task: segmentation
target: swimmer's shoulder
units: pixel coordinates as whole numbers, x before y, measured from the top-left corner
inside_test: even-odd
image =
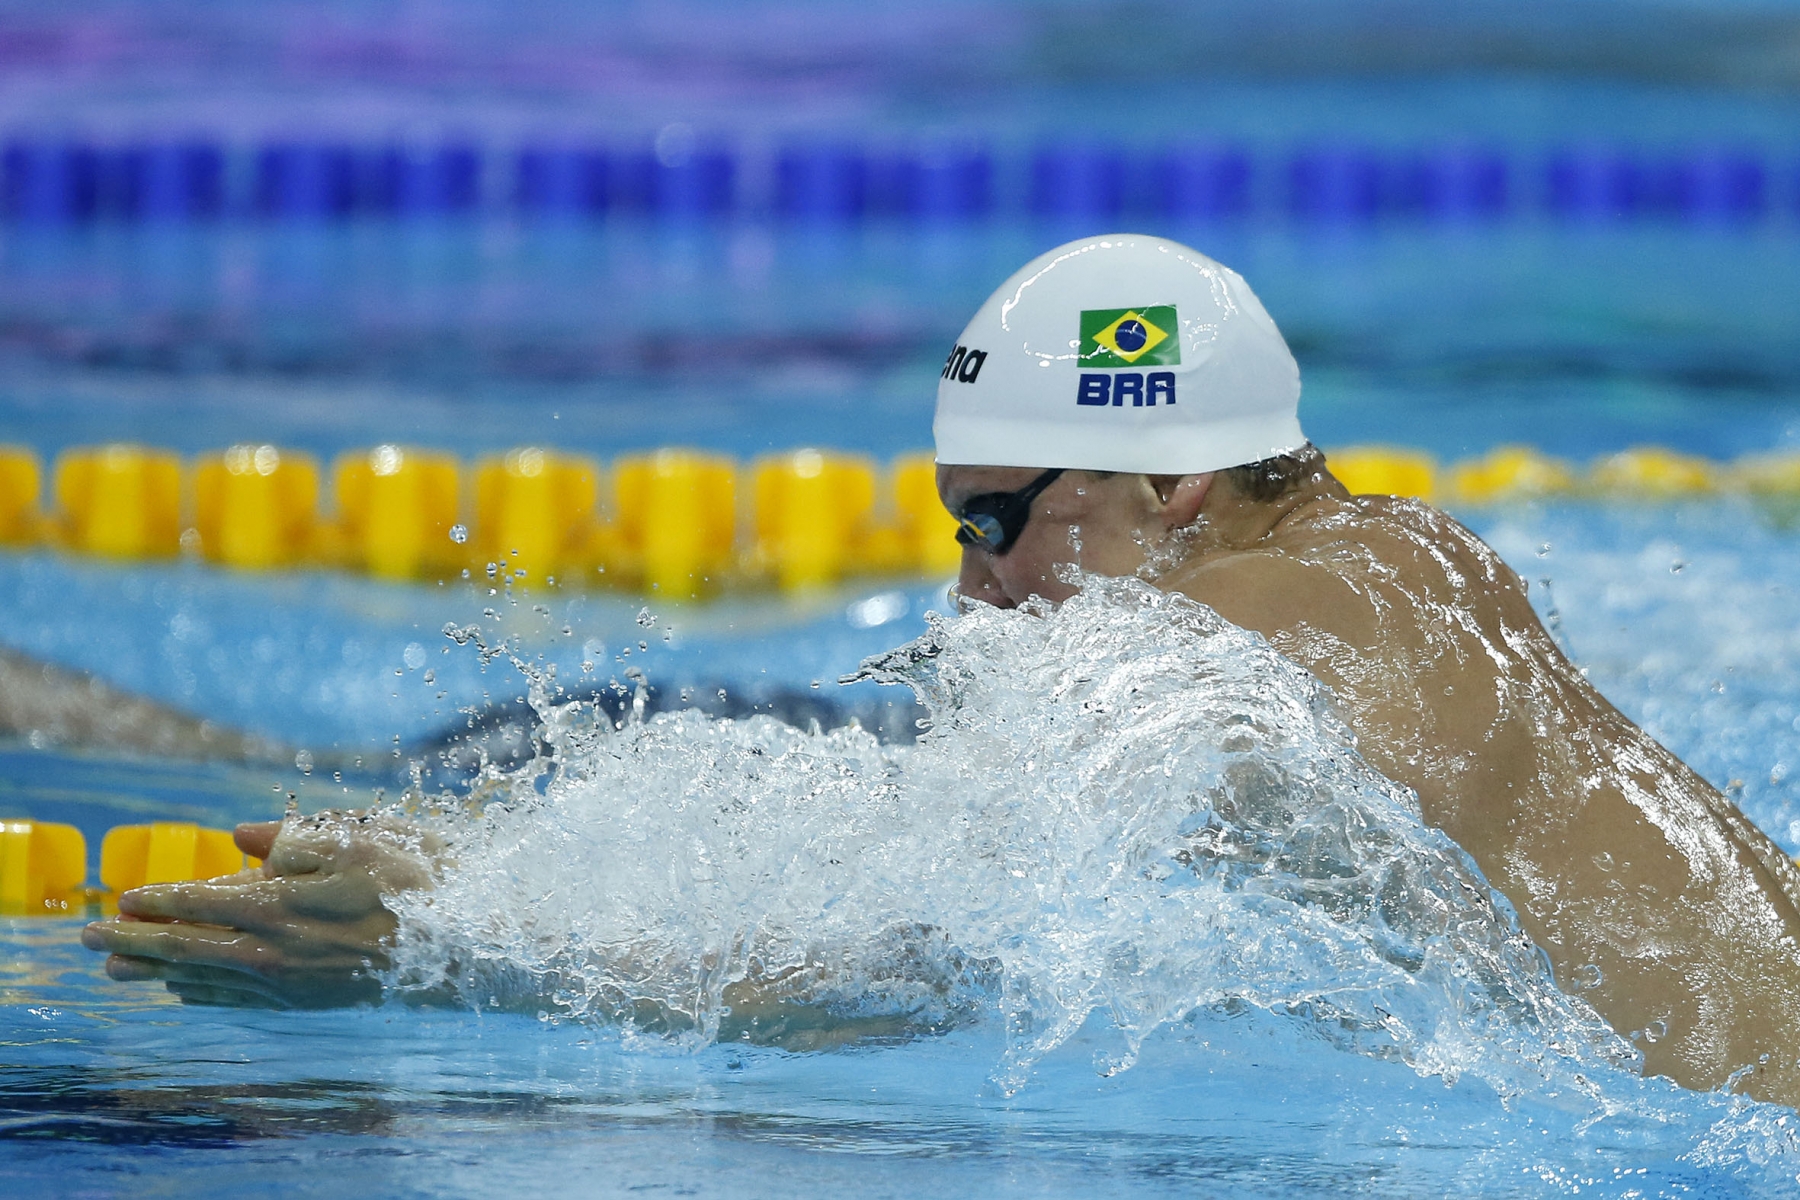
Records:
[[[1366,605],[1367,595],[1357,587],[1359,573],[1306,552],[1307,547],[1269,540],[1255,545],[1216,551],[1181,564],[1158,579],[1159,586],[1209,605],[1232,623],[1271,636],[1305,626],[1324,627],[1358,623],[1355,614]]]
[[[1421,582],[1432,578],[1463,592],[1471,586],[1524,593],[1523,584],[1496,552],[1454,517],[1416,498],[1369,494],[1339,498],[1325,497],[1300,509],[1277,533],[1291,554],[1346,565],[1361,559],[1377,577],[1397,569]]]
[[[1344,634],[1370,622],[1375,610],[1422,602],[1468,604],[1479,594],[1504,596],[1503,608],[1524,603],[1524,586],[1491,549],[1457,520],[1419,501],[1400,497],[1370,496],[1319,496],[1299,506],[1258,543],[1209,552],[1167,573],[1160,585],[1212,606],[1235,623],[1260,630],[1344,626]]]

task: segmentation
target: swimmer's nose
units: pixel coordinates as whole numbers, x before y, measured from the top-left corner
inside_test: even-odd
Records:
[[[1000,608],[1015,608],[1017,603],[1008,596],[990,568],[991,558],[986,552],[975,547],[964,547],[959,575],[954,589],[959,610],[966,611],[971,603],[984,603]]]

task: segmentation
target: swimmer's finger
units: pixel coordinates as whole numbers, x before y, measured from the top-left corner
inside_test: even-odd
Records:
[[[118,954],[110,954],[102,966],[108,977],[116,981],[131,982],[163,979],[161,964],[153,960]]]
[[[131,982],[154,980],[212,984],[218,986],[256,990],[253,976],[234,969],[166,961],[113,954],[104,963],[106,974],[116,981]]]
[[[224,877],[225,881],[200,881],[151,885],[127,891],[117,899],[120,915],[155,921],[184,921],[260,932],[282,923],[290,914],[290,887],[277,881]]]
[[[154,885],[128,892],[119,897],[119,913],[149,920],[186,921],[232,927],[280,938],[293,936],[315,925],[338,930],[338,938],[381,937],[391,928],[393,917],[384,906],[378,883],[365,873],[352,872],[343,874],[243,879],[228,877],[207,881]]]
[[[92,923],[83,930],[82,941],[87,948],[140,959],[231,966],[244,971],[263,972],[280,963],[281,955],[263,939],[239,930],[187,924],[110,918]]]
[[[383,938],[392,931],[392,918],[384,913],[380,919],[345,925],[321,923],[299,918],[270,936],[244,930],[182,921],[135,920],[129,917],[110,918],[92,923],[82,933],[83,944],[90,949],[144,960],[220,967],[247,973],[285,987],[288,980],[323,979],[348,976],[388,967],[390,959]]]
[[[342,928],[342,935],[354,937],[365,932],[360,925],[370,921],[391,927],[392,916],[384,908],[377,884],[366,875],[346,874],[289,878],[228,876],[211,880],[151,885],[123,893],[118,899],[119,914],[153,921],[181,921],[240,929],[277,938],[287,938],[308,930],[315,923]],[[377,938],[386,932],[386,927],[373,931]]]
[[[246,855],[266,861],[270,856],[274,841],[282,826],[282,821],[267,821],[242,823],[236,826],[233,834],[235,845]]]

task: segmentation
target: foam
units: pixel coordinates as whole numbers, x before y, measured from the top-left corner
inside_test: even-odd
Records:
[[[429,814],[456,862],[436,891],[392,898],[402,924],[392,984],[449,990],[470,1006],[538,1009],[546,1019],[615,1023],[633,1044],[689,1047],[736,1034],[726,990],[745,979],[782,977],[782,995],[835,1019],[924,1032],[974,1020],[1001,1022],[1007,1046],[992,1076],[1005,1091],[1022,1086],[1036,1061],[1098,1014],[1117,1035],[1099,1069],[1130,1067],[1147,1035],[1198,1011],[1249,1007],[1287,1014],[1325,1041],[1451,1080],[1471,1072],[1507,1095],[1569,1085],[1597,1095],[1596,1078],[1637,1065],[1636,1052],[1583,1002],[1556,989],[1545,961],[1463,851],[1421,821],[1414,796],[1367,766],[1322,686],[1262,640],[1192,601],[1137,581],[1092,578],[1057,611],[979,609],[959,618],[931,617],[925,636],[865,663],[859,677],[912,687],[930,711],[931,729],[914,747],[884,745],[858,729],[804,732],[761,717],[732,722],[685,711],[615,724],[585,703],[554,703],[552,679],[533,677],[545,752],[516,771],[489,770],[483,815]]]

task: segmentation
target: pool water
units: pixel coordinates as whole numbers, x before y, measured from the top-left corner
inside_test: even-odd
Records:
[[[1409,1195],[1463,1188],[1487,1196],[1566,1190],[1619,1195],[1783,1192],[1794,1176],[1782,1157],[1793,1137],[1793,1117],[1642,1084],[1648,1114],[1600,1118],[1553,1095],[1501,1106],[1485,1083],[1421,1080],[1404,1066],[1332,1051],[1270,1017],[1204,1016],[1155,1038],[1134,1070],[1106,1080],[1093,1071],[1091,1039],[1080,1034],[1040,1067],[1031,1088],[1009,1099],[994,1095],[984,1073],[1000,1048],[990,1032],[975,1031],[903,1045],[806,1056],[719,1046],[691,1056],[624,1052],[603,1031],[543,1026],[528,1017],[394,1011],[281,1015],[184,1009],[160,999],[100,990],[63,929],[47,924],[10,933],[12,951],[34,960],[30,975],[9,971],[8,990],[33,993],[8,1021],[7,1151],[0,1175],[18,1193],[152,1189],[224,1195],[277,1171],[295,1194],[340,1194],[347,1181],[382,1195],[471,1195],[524,1186],[550,1195],[655,1192],[708,1196],[850,1187],[877,1197],[975,1187],[1001,1195],[1287,1193],[1295,1189]]]
[[[1594,1097],[1555,1079],[1506,1100],[1482,1077],[1445,1078],[1334,1046],[1305,1022],[1257,1011],[1202,1009],[1151,1034],[1131,1069],[1107,1076],[1098,1069],[1116,1042],[1102,1013],[1033,1066],[1023,1087],[1010,1094],[995,1081],[1006,1047],[994,1016],[945,1035],[810,1055],[726,1045],[693,1051],[625,1042],[606,1025],[545,1024],[529,1015],[404,1008],[288,1015],[184,1008],[152,987],[112,985],[74,941],[74,920],[8,923],[4,1015],[8,1062],[1,1175],[20,1190],[155,1186],[191,1194],[231,1191],[277,1167],[301,1190],[335,1191],[349,1175],[393,1194],[468,1193],[525,1184],[552,1194],[667,1189],[709,1196],[788,1186],[856,1186],[876,1195],[975,1185],[1006,1194],[1364,1189],[1382,1195],[1469,1189],[1485,1194],[1782,1194],[1800,1175],[1792,1113],[1612,1072]],[[1793,689],[1792,589],[1800,586],[1800,533],[1752,507],[1722,502],[1646,509],[1555,505],[1470,514],[1472,523],[1531,579],[1538,610],[1603,691],[1722,787],[1790,850],[1800,844],[1800,811],[1788,775],[1800,756],[1800,694]],[[339,786],[289,771],[142,765],[20,751],[9,758],[7,809],[50,810],[94,826],[129,818],[178,795],[182,814],[226,821],[277,811],[276,787],[296,786],[312,805],[328,803]],[[793,616],[783,636],[841,664],[920,629],[914,613],[869,631],[845,618],[855,601],[824,616]]]
[[[886,456],[928,444],[932,380],[973,309],[1021,262],[1094,226],[1011,220],[942,227],[875,222],[859,226],[461,223],[426,231],[375,220],[294,229],[229,223],[190,230],[15,227],[0,233],[0,369],[7,390],[0,435],[52,454],[69,445],[126,438],[195,453],[252,437],[326,456],[392,439],[473,455],[494,452],[497,421],[513,443],[540,442],[603,456],[679,443],[742,456],[815,443]],[[1495,223],[1297,224],[1284,219],[1189,221],[1144,216],[1140,228],[1194,244],[1246,276],[1302,361],[1307,431],[1323,446],[1390,440],[1454,458],[1514,439],[1578,459],[1645,440],[1724,458],[1800,440],[1800,353],[1790,331],[1800,304],[1800,239],[1787,212],[1754,224],[1561,222],[1526,216]],[[140,253],[159,238],[173,241],[165,254]]]

